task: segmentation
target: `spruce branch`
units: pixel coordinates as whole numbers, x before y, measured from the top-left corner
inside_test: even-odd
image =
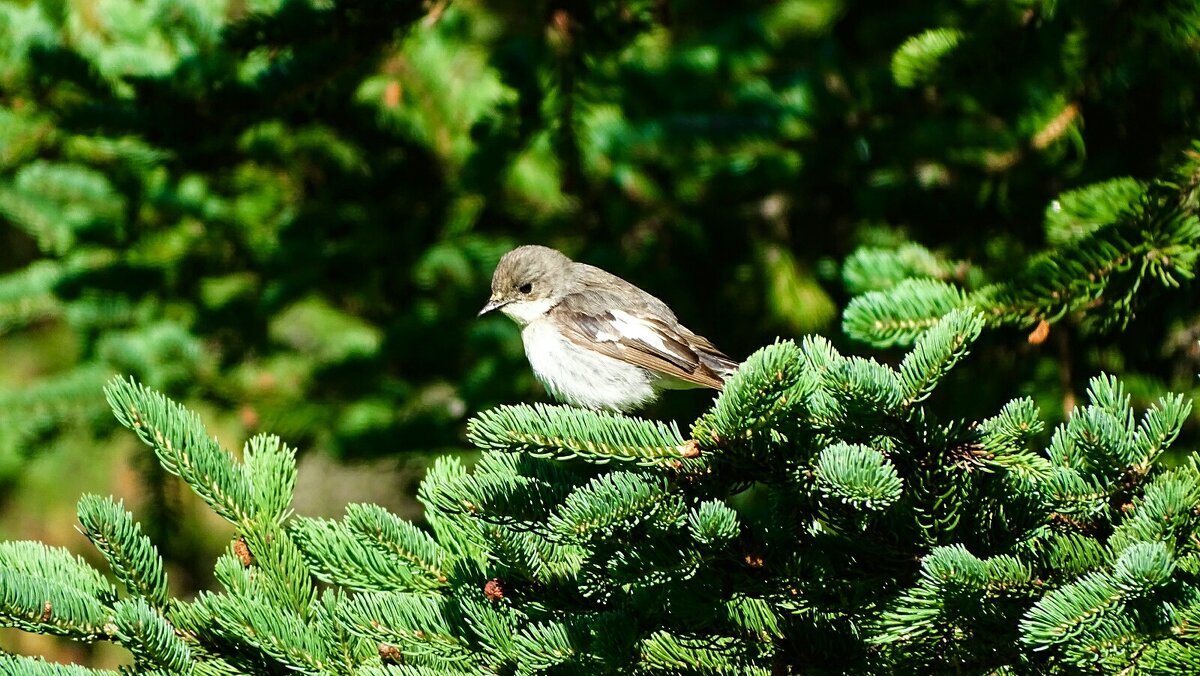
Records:
[[[1114,531],[1108,543],[1113,551],[1120,552],[1134,544],[1148,542],[1164,542],[1175,552],[1200,550],[1200,542],[1196,541],[1192,532],[1199,524],[1195,506],[1200,503],[1200,472],[1191,467],[1181,467],[1161,474],[1148,483],[1142,496],[1134,501],[1132,512]]]
[[[373,545],[393,555],[410,567],[419,571],[434,584],[444,584],[447,580],[446,564],[447,556],[438,544],[424,531],[375,505],[353,504],[347,506],[346,522],[348,527],[367,539]]]
[[[104,556],[114,574],[131,594],[143,598],[153,607],[162,612],[167,606],[168,586],[161,556],[130,513],[124,509],[123,503],[93,495],[85,495],[80,500],[77,509],[82,531]]]
[[[278,608],[287,610],[306,620],[311,619],[317,597],[317,591],[312,579],[313,575],[299,547],[283,528],[272,522],[260,522],[243,531],[243,541],[253,558],[253,564],[257,574],[254,578],[255,587]]]
[[[915,278],[902,281],[889,290],[868,292],[851,300],[843,315],[843,331],[856,339],[878,347],[910,346],[924,331],[933,326],[946,314],[965,305],[967,301],[965,294],[953,285],[933,279]]]
[[[574,488],[586,482],[589,476],[575,472],[566,464],[549,459],[508,453],[487,453],[481,459],[470,476],[463,475],[449,481],[436,492],[438,496],[453,496],[452,500],[437,502],[438,509],[447,513],[461,513],[496,523],[511,524],[518,522],[530,523],[543,521]]]
[[[142,598],[119,601],[114,607],[115,639],[132,652],[140,669],[159,668],[166,672],[185,676],[192,673],[191,655],[188,646],[175,634],[175,630],[159,612]]]
[[[982,459],[984,466],[1008,473],[1031,484],[1049,476],[1052,470],[1051,462],[1040,453],[1032,451],[1032,443],[1044,430],[1045,426],[1032,399],[1025,397],[1008,402],[996,416],[981,421],[978,427],[979,443],[986,452]]]
[[[236,525],[248,522],[254,517],[249,508],[254,504],[254,490],[242,467],[230,453],[222,448],[215,439],[209,437],[198,415],[158,393],[148,389],[132,380],[114,379],[105,388],[105,395],[119,422],[136,433],[143,442],[152,447],[165,470],[184,479],[215,512]]]
[[[277,436],[260,434],[252,438],[245,446],[243,454],[245,473],[251,487],[257,517],[282,523],[289,514],[289,506],[295,486],[296,476],[295,451],[287,446]]]
[[[753,440],[760,433],[781,427],[784,421],[800,415],[806,394],[814,387],[813,381],[802,379],[802,362],[799,349],[793,341],[781,341],[756,351],[747,358],[725,385],[710,412],[697,421],[692,430],[693,437],[705,448],[717,448]]]
[[[92,669],[77,665],[53,663],[47,662],[42,658],[37,658],[13,655],[0,654],[0,672],[9,676],[119,676],[119,672],[102,669]]]
[[[1191,406],[1179,397],[1165,397],[1153,406],[1137,421],[1128,396],[1121,384],[1111,376],[1102,374],[1089,381],[1088,404],[1076,409],[1066,423],[1059,426],[1053,434],[1048,451],[1051,461],[1060,467],[1068,468],[1096,483],[1106,485],[1109,495],[1128,490],[1144,480],[1150,466],[1150,459],[1162,453],[1162,443],[1175,439]]]
[[[470,619],[467,626],[474,643],[480,654],[480,661],[495,664],[513,661],[513,656],[518,649],[518,634],[530,621],[529,615],[512,603],[504,601],[514,592],[514,584],[506,579],[493,578],[483,585],[482,596],[469,593],[460,593],[456,597],[462,617]]]
[[[956,307],[973,307],[982,312],[988,324],[1026,327],[1045,322],[1049,325],[1077,312],[1082,326],[1086,331],[1104,331],[1125,326],[1134,314],[1138,301],[1151,281],[1161,288],[1173,288],[1194,277],[1200,253],[1200,223],[1194,210],[1179,206],[1182,187],[1165,181],[1149,184],[1119,179],[1062,195],[1047,211],[1047,225],[1058,246],[1031,258],[1021,271],[1007,279],[968,293],[936,277],[936,270],[914,268],[910,278],[880,290],[866,292],[854,298],[844,313],[843,328],[855,339],[880,347],[909,345],[941,315]]]
[[[276,606],[253,594],[226,595],[208,594],[203,597],[204,605],[215,621],[220,631],[227,639],[252,646],[273,658],[289,670],[310,674],[321,674],[333,669],[326,642],[322,641],[311,617],[306,617],[294,611]]]
[[[904,393],[899,374],[895,370],[872,359],[852,357],[836,362],[833,368],[824,373],[822,384],[826,393],[837,402],[841,424],[851,424],[865,428],[878,424],[881,418],[891,418],[898,414],[904,401]]]
[[[217,659],[207,659],[205,660],[196,662],[193,667],[193,676],[241,676],[247,671],[225,660]]]
[[[601,464],[613,461],[626,461],[644,465],[661,465],[691,457],[695,454],[684,442],[676,426],[636,419],[611,413],[597,412],[562,406],[520,405],[495,408],[477,415],[468,425],[468,439],[480,449],[527,453],[539,457],[550,457],[562,460],[577,458]]]
[[[761,642],[765,643],[783,636],[781,620],[772,606],[767,600],[739,594],[730,599],[725,605],[729,620],[732,625],[748,632]]]
[[[353,633],[344,623],[340,609],[346,601],[347,595],[339,589],[325,589],[322,594],[315,611],[315,629],[320,639],[327,647],[329,670],[342,673],[349,673],[358,665],[368,660],[370,656],[378,655],[378,645],[374,646]]]
[[[1200,229],[1195,218],[1176,211],[1100,230],[1091,237],[1076,241],[1067,251],[1044,255],[1036,259],[1012,282],[981,291],[977,299],[990,315],[1007,323],[1031,324],[1034,319],[1058,320],[1069,312],[1088,307],[1087,325],[1102,328],[1124,326],[1132,316],[1134,300],[1144,281],[1150,278],[1169,288],[1194,275],[1194,262],[1200,246]]]
[[[1066,643],[1086,630],[1089,625],[1107,617],[1119,617],[1124,610],[1124,592],[1115,585],[1107,572],[1094,572],[1048,593],[1027,612],[1020,624],[1022,641],[1037,648],[1045,648]]]
[[[588,484],[573,491],[548,522],[549,529],[561,537],[584,540],[599,536],[603,537],[617,527],[627,528],[645,520],[653,519],[661,511],[668,511],[673,501],[669,494],[665,480],[627,472],[614,472],[599,477]]]
[[[1051,473],[1038,487],[1054,514],[1064,517],[1064,522],[1072,527],[1081,528],[1090,528],[1097,522],[1106,520],[1109,510],[1108,499],[1112,489],[1098,478],[1088,477],[1073,468],[1052,466]]]
[[[1033,400],[1027,397],[1023,397],[1007,402],[996,416],[981,421],[978,427],[982,444],[987,448],[995,451],[1024,449],[1044,430],[1045,424],[1040,418],[1038,410]]]
[[[1096,231],[1115,223],[1126,214],[1133,212],[1147,189],[1147,185],[1135,179],[1124,177],[1092,184],[1062,193],[1046,207],[1044,222],[1048,244],[1058,246],[1087,237]]]
[[[469,509],[455,489],[468,480],[468,473],[460,461],[454,456],[444,456],[435,460],[418,488],[417,498],[426,509],[426,519],[440,545],[457,559],[475,559],[483,556],[482,535],[476,525],[465,512]]]
[[[911,87],[928,82],[934,78],[945,59],[949,58],[965,37],[961,30],[953,28],[933,28],[909,38],[894,52],[891,63],[891,70],[894,81],[901,87]]]
[[[1039,549],[1040,557],[1044,562],[1046,569],[1057,572],[1065,579],[1070,579],[1086,573],[1093,572],[1111,563],[1111,553],[1101,542],[1077,532],[1050,533],[1034,540],[1030,543]]]
[[[717,636],[700,639],[689,639],[677,636],[667,631],[657,631],[641,641],[638,647],[641,662],[645,669],[683,671],[691,670],[717,674],[744,674],[752,676],[767,676],[770,672],[767,668],[756,665],[753,658],[761,656],[766,649],[755,644],[747,644],[730,637]]]
[[[935,325],[921,335],[900,365],[899,374],[904,392],[903,406],[908,407],[928,397],[942,377],[947,373],[967,354],[972,343],[978,338],[984,324],[981,316],[969,310],[954,310],[946,315]]]
[[[1170,394],[1161,398],[1147,410],[1139,424],[1133,442],[1137,455],[1132,468],[1140,474],[1145,474],[1161,453],[1177,439],[1192,409],[1192,402],[1177,394]]]
[[[289,532],[300,547],[314,574],[324,582],[341,585],[357,590],[416,591],[436,587],[428,576],[414,570],[408,562],[380,549],[362,542],[361,534],[351,529],[342,522],[301,517],[290,521]]]
[[[963,261],[944,261],[924,247],[910,242],[893,249],[874,247],[862,247],[853,252],[842,265],[842,281],[848,293],[854,296],[873,291],[885,291],[910,278],[930,278],[946,282],[961,282],[969,284],[979,274]]]
[[[570,542],[561,542],[548,536],[544,526],[528,530],[522,530],[501,526],[494,526],[485,528],[487,538],[495,544],[498,561],[505,566],[512,566],[513,570],[527,578],[547,584],[567,584],[576,579],[589,552],[584,546]]]
[[[71,580],[63,579],[52,580],[0,567],[0,626],[13,627],[32,632],[64,636],[91,642],[109,635],[108,619],[112,611],[101,601],[75,586]]]
[[[1026,597],[1036,586],[1030,568],[1012,556],[997,556],[985,560],[974,556],[962,545],[936,547],[922,559],[920,579],[915,586],[903,592],[881,615],[881,630],[871,641],[881,644],[901,643],[914,644],[932,636],[953,634],[977,622],[981,613],[1009,612],[1015,615],[1008,619],[1015,620],[1022,607],[997,602],[1004,599]]]
[[[1140,654],[1140,662],[1153,668],[1157,673],[1170,674],[1194,673],[1200,666],[1200,647],[1194,644],[1168,640],[1154,642],[1145,648]],[[1124,674],[1126,669],[1118,667]]]
[[[664,458],[644,451],[682,443],[675,427],[607,414],[520,406],[476,418],[472,437],[486,452],[471,473],[452,457],[434,463],[420,489],[432,534],[372,505],[350,505],[339,522],[290,515],[295,469],[293,452],[272,436],[247,443],[246,460],[226,467],[246,480],[237,539],[215,565],[224,593],[203,592],[190,602],[169,599],[157,554],[120,503],[89,496],[80,501],[80,522],[132,594],[122,601],[99,574],[59,551],[23,543],[0,545],[0,617],[13,626],[93,640],[106,637],[129,647],[145,673],[341,673],[598,671],[629,667],[659,672],[764,673],[790,659],[798,633],[854,626],[857,633],[836,640],[870,650],[872,665],[914,669],[973,656],[968,636],[1051,651],[1053,661],[1077,667],[1187,658],[1152,644],[1185,633],[1194,594],[1189,576],[1199,573],[1200,471],[1194,464],[1156,472],[1155,459],[1176,440],[1189,408],[1181,397],[1164,397],[1138,420],[1123,383],[1103,374],[1090,382],[1087,403],[1056,429],[1043,454],[1033,448],[1045,425],[1031,400],[1018,398],[978,425],[938,423],[922,401],[967,349],[983,320],[967,308],[948,313],[922,337],[896,370],[874,361],[841,355],[821,338],[769,346],[752,357],[694,428],[727,433],[700,473],[661,471]],[[178,438],[203,438],[203,428],[175,403],[129,385],[160,416],[142,430],[169,429]],[[648,468],[567,462],[585,443],[640,447],[620,457],[653,459]],[[747,476],[724,462],[735,453],[759,464],[761,507],[731,499]],[[1043,662],[1006,653],[986,657],[988,667]],[[165,463],[193,457],[169,440],[159,458]],[[931,548],[915,571],[911,540]],[[313,578],[355,590],[318,591]],[[68,584],[74,576],[90,581],[87,595]]]
[[[715,548],[732,542],[739,534],[739,520],[737,512],[720,501],[714,500],[708,500],[703,502],[689,513],[688,520],[689,531],[694,539],[702,545]]]
[[[535,670],[547,670],[572,664],[579,656],[582,651],[577,645],[581,640],[568,624],[557,622],[546,622],[529,624],[522,628],[516,636],[514,642],[514,652],[523,668]],[[591,665],[583,664],[574,664],[576,669],[585,668]]]
[[[64,306],[53,293],[54,286],[62,277],[62,265],[57,261],[44,260],[37,261],[22,269],[0,276],[0,333],[6,333],[38,321],[59,317],[64,313]]]
[[[25,172],[23,181],[5,181],[0,184],[0,215],[34,239],[43,250],[65,253],[74,243],[70,223],[58,217],[60,205],[52,199],[29,190],[29,184],[35,182],[31,180],[31,172]]]
[[[427,666],[406,664],[402,665],[373,665],[360,667],[353,672],[354,676],[488,676],[488,673],[481,668],[470,669],[465,667],[461,669],[448,666],[429,667]]]
[[[0,571],[29,576],[69,587],[81,594],[94,598],[103,603],[114,601],[117,596],[116,591],[101,572],[64,548],[51,547],[39,542],[25,541],[0,542]]]
[[[821,429],[833,429],[845,419],[845,410],[839,401],[824,385],[830,381],[834,372],[843,367],[846,358],[839,353],[828,340],[820,336],[808,336],[801,342],[801,353],[802,365],[808,379],[812,380],[815,386],[811,388],[805,402],[812,424]]]
[[[581,592],[589,596],[603,599],[611,596],[617,591],[629,594],[635,599],[642,595],[655,599],[671,586],[696,579],[705,565],[715,558],[712,553],[701,552],[688,542],[669,533],[665,533],[653,544],[635,549],[618,547],[608,559],[594,557],[584,561],[579,575]],[[621,543],[621,539],[613,539],[609,542]]]
[[[526,530],[518,530],[500,525],[484,525],[481,530],[490,555],[499,565],[499,569],[507,576],[547,582],[565,578],[572,578],[579,570],[579,564],[583,557],[582,547],[579,556],[571,560],[567,557],[553,555],[554,546],[545,536]]]
[[[1128,616],[1109,618],[1092,626],[1075,641],[1065,647],[1063,654],[1066,663],[1081,669],[1091,669],[1109,673],[1120,672],[1131,673],[1140,663],[1140,655],[1147,646],[1147,632],[1143,622]]]
[[[230,550],[218,558],[214,567],[215,576],[228,593],[235,595],[261,596],[261,591],[255,579],[254,561],[247,561],[231,551],[236,547],[236,543],[231,543]]]
[[[1174,556],[1163,542],[1140,542],[1132,545],[1122,552],[1113,567],[1112,577],[1116,586],[1132,596],[1141,596],[1166,583],[1170,578],[1175,568]]]
[[[387,643],[398,646],[405,654],[428,660],[430,665],[454,667],[467,664],[473,659],[469,646],[458,634],[451,620],[455,613],[452,602],[441,598],[402,592],[362,593],[349,599],[342,607],[342,620],[351,631],[371,641]]]
[[[1057,428],[1051,439],[1049,453],[1061,466],[1068,467],[1088,476],[1104,478],[1112,475],[1117,468],[1124,467],[1132,452],[1131,444],[1128,443],[1132,435],[1131,430],[1123,425],[1124,421],[1095,406],[1085,406],[1074,411],[1066,423]]]
[[[817,488],[826,496],[862,509],[871,510],[883,510],[901,498],[903,483],[895,469],[880,452],[865,446],[840,443],[822,450],[813,471]]]

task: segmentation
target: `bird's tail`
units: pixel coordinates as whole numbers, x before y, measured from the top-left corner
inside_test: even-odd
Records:
[[[702,364],[708,369],[717,375],[723,381],[727,381],[737,370],[739,363],[720,352],[715,350],[710,351],[706,350],[700,350],[697,353]]]

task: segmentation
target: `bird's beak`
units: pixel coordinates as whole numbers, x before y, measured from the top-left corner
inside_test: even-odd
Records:
[[[507,301],[495,298],[491,298],[488,302],[480,311],[477,316],[481,316],[487,313],[497,309],[507,304]]]

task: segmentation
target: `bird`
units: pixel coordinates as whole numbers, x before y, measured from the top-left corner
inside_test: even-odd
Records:
[[[525,353],[535,376],[553,399],[581,408],[621,412],[636,410],[656,400],[664,389],[710,388],[720,390],[739,364],[716,348],[712,342],[683,326],[667,304],[633,284],[598,267],[574,261],[554,248],[527,244],[511,250],[501,258],[492,276],[490,297],[478,316],[498,310],[520,326]]]

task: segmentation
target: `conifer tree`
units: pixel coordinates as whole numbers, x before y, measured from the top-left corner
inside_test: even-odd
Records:
[[[87,641],[108,640],[129,649],[137,673],[210,674],[698,673],[919,672],[949,668],[981,673],[1076,673],[1081,670],[1185,673],[1200,668],[1200,643],[1191,631],[1200,608],[1196,578],[1200,471],[1194,456],[1171,468],[1161,463],[1192,407],[1181,395],[1166,396],[1139,414],[1116,377],[1093,377],[1085,403],[1049,434],[1032,400],[1018,397],[982,421],[943,419],[927,404],[942,378],[966,356],[986,323],[982,313],[957,308],[923,331],[897,367],[840,353],[822,337],[777,342],[754,353],[686,434],[673,424],[561,406],[517,405],[488,410],[473,418],[468,435],[484,455],[470,471],[452,456],[437,460],[419,490],[428,529],[368,504],[351,505],[337,521],[304,517],[289,508],[296,477],[295,452],[275,436],[257,435],[236,456],[209,435],[196,414],[132,380],[115,379],[105,388],[113,413],[237,532],[214,568],[221,587],[187,600],[170,597],[160,557],[131,514],[115,499],[87,495],[78,503],[81,532],[104,554],[112,579],[66,551],[31,542],[0,542],[0,624]],[[6,674],[87,674],[93,671],[11,654],[0,658]]]

